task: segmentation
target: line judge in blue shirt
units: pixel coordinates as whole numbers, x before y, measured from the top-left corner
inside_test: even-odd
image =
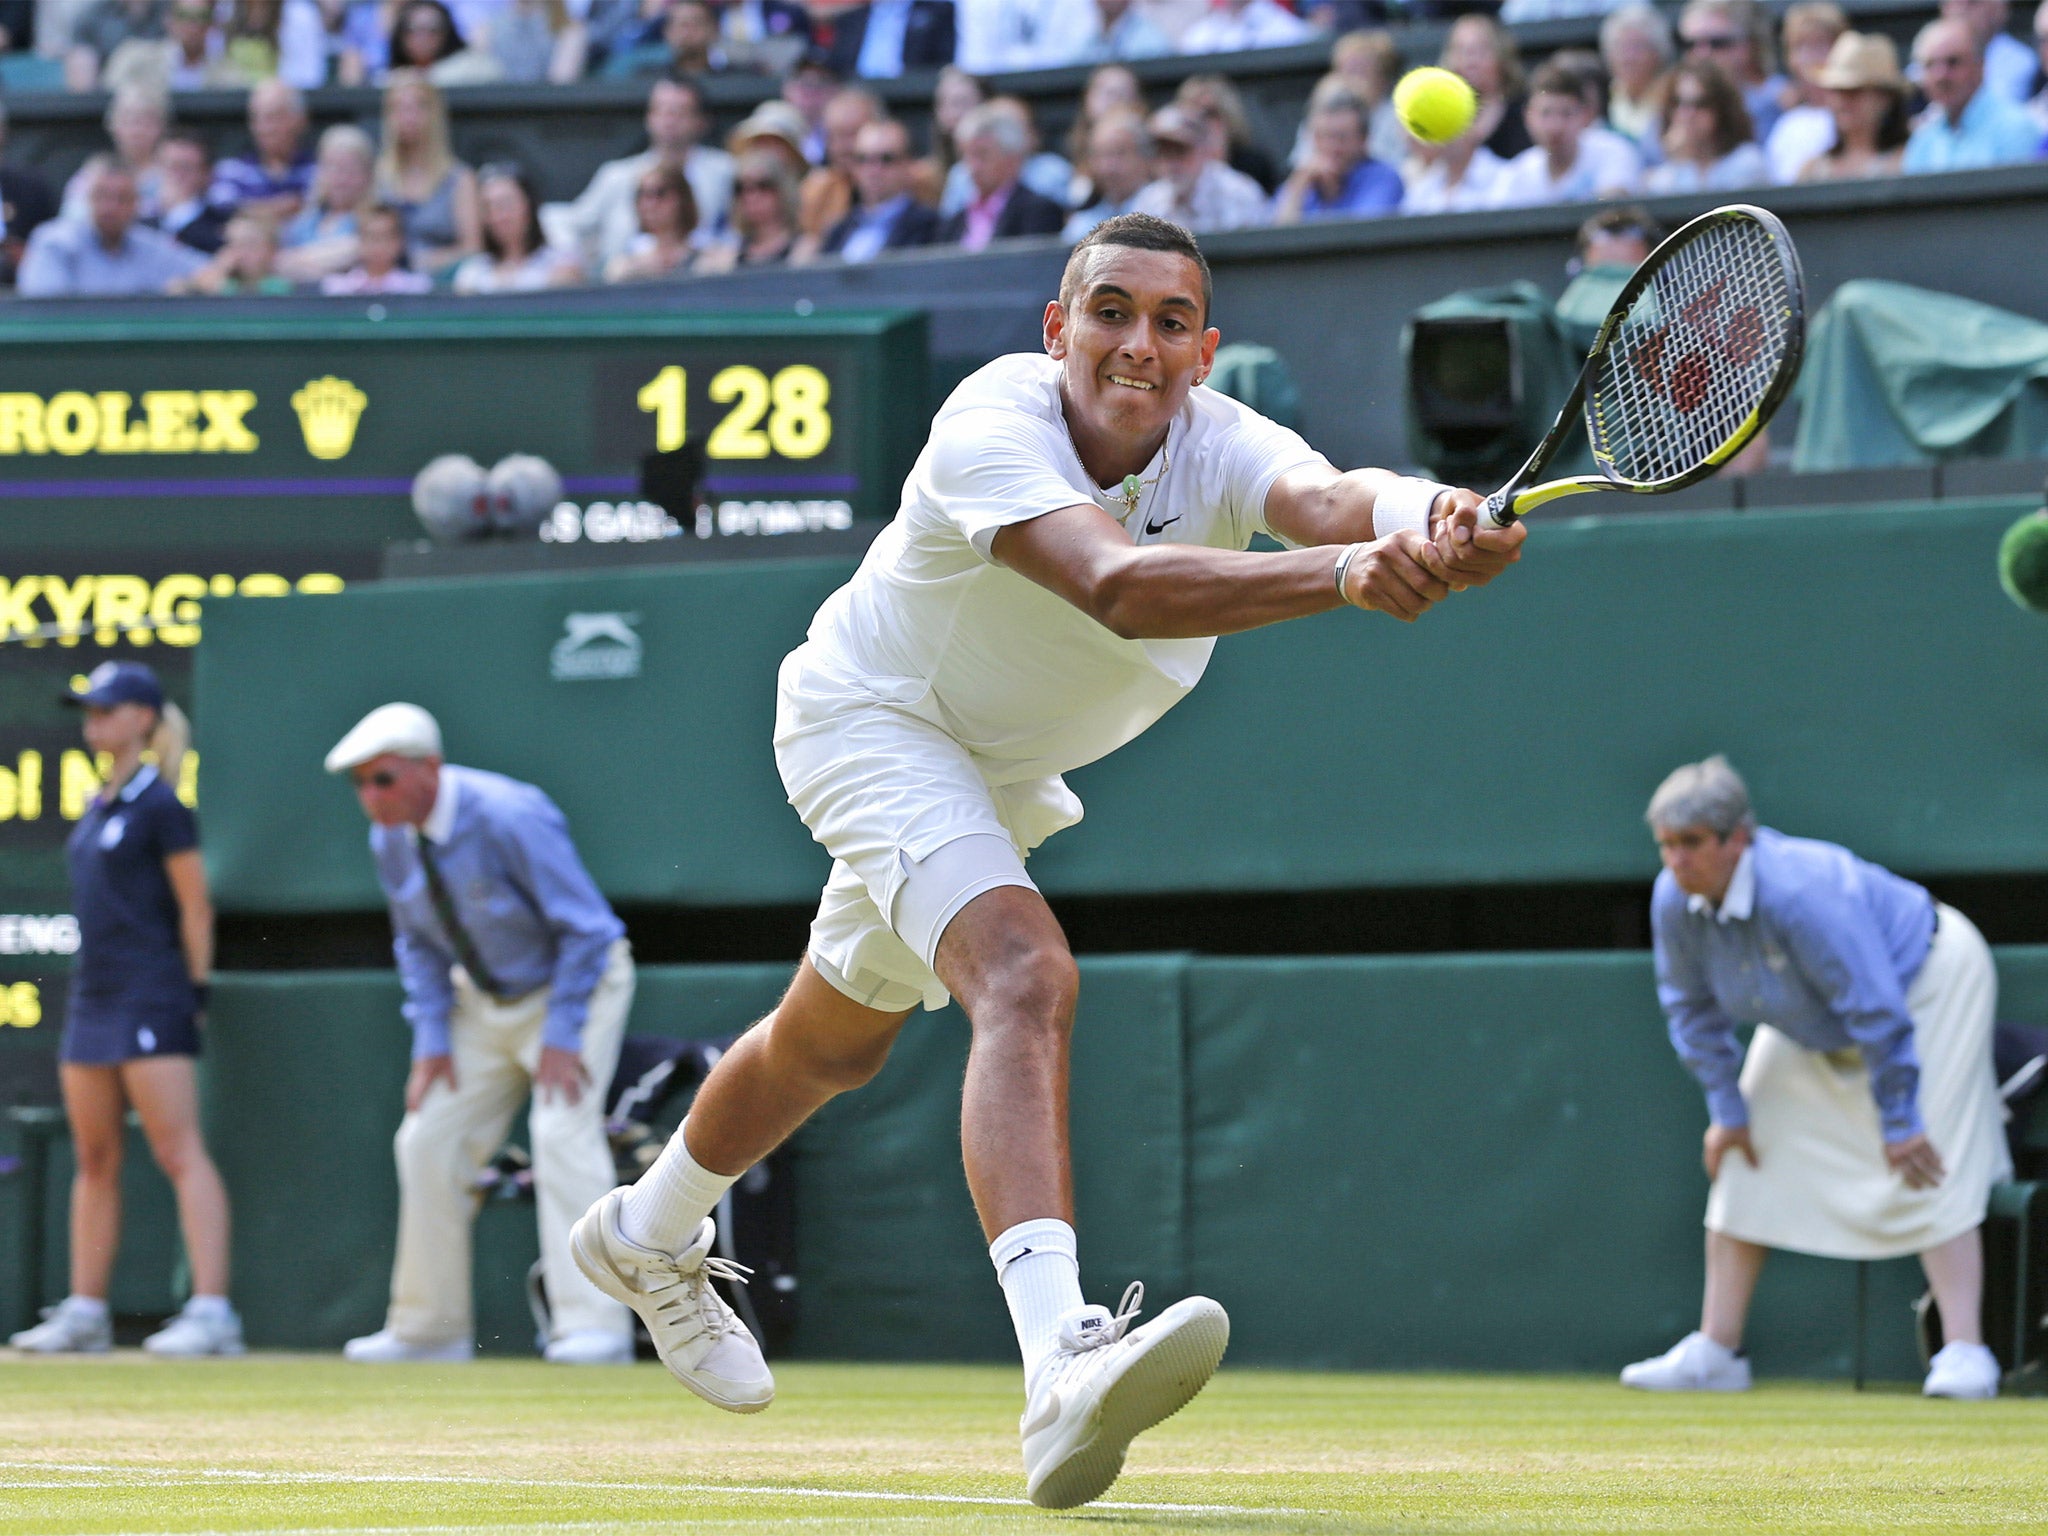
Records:
[[[1675,770],[1657,790],[1646,813],[1664,862],[1651,907],[1659,995],[1679,1057],[1705,1090],[1710,1119],[1703,1159],[1712,1184],[1706,1212],[1706,1276],[1701,1326],[1665,1354],[1624,1369],[1623,1384],[1653,1390],[1744,1390],[1751,1378],[1741,1339],[1752,1292],[1769,1248],[1862,1261],[1920,1255],[1949,1340],[1934,1358],[1923,1389],[1929,1397],[1995,1397],[2000,1369],[1980,1335],[1981,1233],[1990,1186],[2011,1173],[1990,1049],[1997,982],[1990,951],[1970,920],[1911,883],[1834,845],[1758,827],[1741,777],[1719,756]],[[1735,1035],[1739,1022],[1757,1025],[1745,1059]]]
[[[566,1364],[631,1363],[631,1316],[582,1277],[568,1251],[569,1227],[617,1182],[603,1123],[603,1098],[615,1067],[636,978],[623,927],[581,864],[562,813],[540,789],[500,775],[444,763],[439,725],[419,706],[394,702],[372,711],[329,753],[327,771],[350,776],[371,823],[370,846],[391,915],[396,960],[414,1039],[405,1116],[395,1139],[401,1214],[385,1328],[349,1342],[344,1355],[360,1363],[467,1360],[473,1355],[470,1248],[475,1178],[502,1143],[520,1103],[533,1096],[529,1120],[543,1274],[552,1317],[546,1360]]]

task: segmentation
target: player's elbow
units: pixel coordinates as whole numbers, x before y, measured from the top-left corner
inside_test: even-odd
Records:
[[[1095,620],[1121,639],[1131,640],[1147,638],[1149,634],[1146,624],[1149,607],[1148,584],[1136,560],[1119,562],[1096,574],[1086,587],[1083,607]]]

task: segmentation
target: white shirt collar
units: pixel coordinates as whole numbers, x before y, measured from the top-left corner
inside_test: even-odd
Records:
[[[144,762],[120,789],[117,797],[124,802],[133,802],[159,774],[155,765]]]
[[[1718,922],[1745,921],[1752,917],[1754,910],[1756,879],[1753,862],[1754,842],[1740,855],[1723,898],[1718,908],[1702,894],[1688,896],[1688,909],[1695,914],[1713,916]]]
[[[435,802],[419,829],[420,833],[437,846],[445,843],[453,830],[459,787],[457,780],[445,763],[441,769]]]

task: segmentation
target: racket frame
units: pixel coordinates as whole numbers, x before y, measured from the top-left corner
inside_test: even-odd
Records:
[[[1486,523],[1502,529],[1552,500],[1593,491],[1664,495],[1707,479],[1743,449],[1772,417],[1798,379],[1805,337],[1805,289],[1803,269],[1789,232],[1775,214],[1755,205],[1731,203],[1694,218],[1665,238],[1628,279],[1605,317],[1568,398],[1542,440],[1509,482],[1486,500],[1481,510]],[[1741,220],[1763,226],[1784,269],[1790,309],[1787,348],[1767,389],[1752,412],[1714,452],[1688,471],[1656,482],[1633,482],[1616,474],[1585,411],[1589,384],[1627,314],[1661,270],[1707,228]],[[1589,442],[1600,473],[1532,484],[1579,421],[1585,420]]]

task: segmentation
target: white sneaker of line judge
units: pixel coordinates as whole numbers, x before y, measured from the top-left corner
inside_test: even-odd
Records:
[[[710,1253],[717,1232],[712,1218],[703,1219],[691,1244],[677,1255],[644,1247],[624,1234],[619,1221],[625,1189],[608,1191],[571,1229],[571,1252],[581,1272],[604,1294],[632,1309],[642,1320],[662,1362],[683,1386],[713,1405],[737,1413],[756,1413],[771,1405],[774,1381],[756,1339],[713,1287],[714,1278],[744,1283],[751,1270]]]
[[[1995,1355],[1983,1344],[1950,1342],[1934,1355],[1923,1388],[1923,1396],[1964,1400],[1987,1400],[1997,1397],[2002,1373]]]
[[[1071,1508],[1098,1498],[1120,1475],[1131,1439],[1178,1411],[1200,1391],[1216,1370],[1229,1340],[1228,1317],[1220,1304],[1203,1296],[1184,1299],[1141,1328],[1130,1329],[1143,1301],[1143,1283],[1131,1283],[1116,1314],[1095,1305],[1062,1316],[1055,1350],[1041,1362],[1027,1386],[1027,1406],[1020,1425],[1028,1497],[1041,1508]]]
[[[1655,1391],[1745,1391],[1752,1385],[1749,1359],[1695,1330],[1662,1355],[1628,1365],[1619,1373],[1622,1386]]]

